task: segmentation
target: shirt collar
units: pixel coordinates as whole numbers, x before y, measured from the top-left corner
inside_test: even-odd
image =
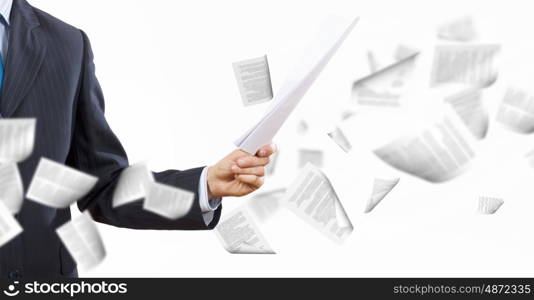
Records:
[[[4,19],[7,25],[8,24],[9,26],[10,19],[10,15],[13,2],[13,0],[0,0],[0,14]]]

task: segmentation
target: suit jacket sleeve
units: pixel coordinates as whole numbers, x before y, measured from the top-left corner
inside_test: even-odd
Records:
[[[170,220],[142,209],[142,199],[116,208],[112,208],[112,196],[122,170],[128,166],[128,160],[125,152],[120,142],[110,128],[104,116],[104,98],[95,74],[95,67],[93,61],[93,55],[89,41],[85,33],[81,32],[84,45],[83,63],[77,100],[74,110],[75,118],[72,142],[67,162],[70,166],[98,177],[98,182],[93,190],[77,203],[81,211],[88,209],[96,221],[115,226],[137,229],[182,229],[186,230],[209,229],[214,228],[220,218],[221,206],[216,210],[213,219],[210,224],[206,224],[203,218],[198,199],[198,188],[202,167],[183,171],[170,170],[154,174],[156,181],[191,191],[195,193],[195,200],[191,211],[185,216],[176,220]]]

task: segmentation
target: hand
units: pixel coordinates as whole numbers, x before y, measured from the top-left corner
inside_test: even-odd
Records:
[[[207,180],[208,190],[208,196],[210,199],[218,197],[233,196],[243,196],[251,193],[259,188],[263,185],[265,172],[264,168],[269,162],[269,157],[276,152],[276,146],[273,144],[264,146],[254,155],[251,155],[239,149],[232,152],[216,164],[208,168]]]

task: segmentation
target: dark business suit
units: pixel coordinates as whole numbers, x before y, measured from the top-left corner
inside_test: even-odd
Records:
[[[3,118],[37,118],[35,145],[32,156],[18,165],[26,190],[40,158],[45,157],[98,177],[99,181],[91,193],[77,203],[82,211],[88,209],[96,221],[120,227],[139,229],[181,229],[192,230],[213,228],[219,220],[221,208],[216,211],[213,220],[209,225],[205,224],[198,202],[198,184],[202,168],[183,171],[170,170],[154,174],[157,181],[195,192],[196,197],[194,206],[188,215],[174,222],[142,209],[142,199],[117,209],[112,209],[111,198],[121,172],[128,164],[127,156],[119,141],[109,127],[104,116],[104,98],[95,74],[92,51],[87,36],[81,31],[31,6],[24,0],[15,0],[11,11],[9,45],[5,69],[5,78],[0,101],[0,112]],[[12,278],[76,276],[77,272],[74,261],[55,233],[56,228],[70,220],[70,210],[47,207],[31,201],[25,200],[20,212],[16,217],[25,231],[0,249],[0,276]]]

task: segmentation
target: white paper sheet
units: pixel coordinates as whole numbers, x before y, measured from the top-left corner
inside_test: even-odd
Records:
[[[155,182],[154,179],[153,174],[145,164],[136,164],[130,166],[122,171],[117,185],[114,191],[112,203],[114,208],[140,199],[145,197],[150,185]]]
[[[18,213],[23,203],[24,193],[22,180],[16,163],[10,163],[8,164],[0,165],[0,201],[4,203],[9,210],[14,214]]]
[[[342,110],[340,117],[341,117],[341,121],[345,121],[350,119],[356,116],[357,114],[357,112],[351,109],[347,109],[343,111]]]
[[[479,87],[487,87],[493,84],[497,80],[498,74],[498,57],[501,46],[493,44],[462,44],[458,45],[440,45],[435,47],[431,78],[431,86],[449,83],[461,83],[473,85]]]
[[[369,50],[368,52],[367,50],[367,58],[370,72],[373,73],[377,72],[379,69],[380,64],[375,56],[374,52]]]
[[[297,124],[297,132],[299,135],[303,135],[307,134],[308,130],[309,130],[309,126],[306,121],[302,120]]]
[[[465,16],[452,20],[443,24],[438,27],[437,34],[438,38],[445,40],[467,42],[471,41],[475,39],[477,35],[474,23],[473,18],[469,16]]]
[[[473,135],[478,139],[483,139],[487,133],[489,125],[489,120],[488,111],[483,101],[483,91],[478,88],[469,88],[461,92],[457,93],[445,98],[445,102],[449,103]]]
[[[247,205],[250,210],[254,215],[260,222],[265,222],[280,209],[280,202],[286,192],[286,188],[282,188],[273,190],[259,193],[255,194],[247,201]]]
[[[22,227],[20,225],[6,205],[0,200],[0,247],[1,247],[10,241],[23,231]]]
[[[415,52],[410,55],[406,56],[390,65],[388,65],[377,71],[354,82],[352,88],[352,99],[359,105],[366,105],[386,107],[396,107],[400,106],[400,98],[405,92],[408,85],[408,81],[415,67],[416,59],[419,53]]]
[[[177,219],[186,215],[190,210],[192,208],[195,197],[195,193],[193,192],[178,188],[169,185],[158,183],[151,183],[143,205],[144,209],[170,219]]]
[[[90,192],[98,180],[98,178],[45,158],[41,158],[29,187],[26,197],[31,200],[55,208],[66,208]]]
[[[270,143],[285,121],[312,85],[333,56],[357,23],[358,19],[357,17],[347,27],[338,20],[325,25],[315,41],[303,55],[302,62],[295,67],[295,69],[287,78],[281,89],[276,94],[273,104],[257,124],[248,130],[239,138],[235,141],[235,145],[239,148],[249,153],[254,154],[262,146]]]
[[[34,145],[35,133],[36,119],[32,118],[33,119],[0,119],[0,146],[0,163],[20,162],[24,160],[32,153]]]
[[[365,209],[365,213],[371,212],[399,182],[400,178],[388,179],[380,179],[376,178],[374,182],[372,193],[368,201],[367,205]]]
[[[479,201],[478,212],[482,214],[494,214],[504,203],[503,199],[491,197],[481,196],[480,198],[479,196]]]
[[[368,50],[367,55],[368,62],[370,73],[369,75],[365,76],[366,77],[372,76],[372,74],[377,73],[389,68],[394,65],[396,65],[401,61],[403,61],[409,58],[417,56],[421,52],[413,47],[402,44],[395,44],[395,47],[381,45],[380,48],[374,47]]]
[[[271,100],[273,97],[273,93],[267,55],[260,57],[246,60],[233,63],[233,67],[238,86],[243,102],[245,106],[262,103]]]
[[[326,176],[317,167],[309,162],[300,172],[297,177],[290,185],[283,198],[283,202],[298,216],[329,238],[338,243],[342,243],[350,234],[353,230],[353,226],[350,221],[332,185]]]
[[[67,249],[79,267],[84,270],[88,270],[96,266],[102,262],[106,255],[104,244],[96,226],[89,213],[87,211],[73,219],[56,229],[56,232]]]
[[[350,142],[343,132],[339,127],[337,127],[332,131],[327,133],[327,134],[344,152],[348,153],[352,148],[352,146]]]
[[[529,134],[534,132],[534,97],[530,95],[525,91],[517,88],[508,88],[502,100],[497,113],[496,121],[504,125],[510,129],[518,133]]]
[[[323,160],[324,156],[323,151],[315,149],[299,149],[298,151],[299,155],[299,159],[298,166],[300,168],[304,166],[308,163],[311,163],[318,167],[322,167],[323,165]]]
[[[215,229],[216,234],[223,246],[229,253],[236,254],[275,254],[253,219],[253,218],[244,207],[240,207],[223,218]]]
[[[419,54],[420,52],[419,50],[407,45],[399,44],[395,52],[394,58],[398,61],[402,61],[406,59],[410,58]]]
[[[445,108],[446,113],[441,120],[417,133],[400,138],[374,151],[377,156],[384,161],[395,168],[402,171],[432,182],[443,182],[453,178],[465,171],[475,156],[475,152],[474,148],[475,142],[474,138],[453,110]]]

